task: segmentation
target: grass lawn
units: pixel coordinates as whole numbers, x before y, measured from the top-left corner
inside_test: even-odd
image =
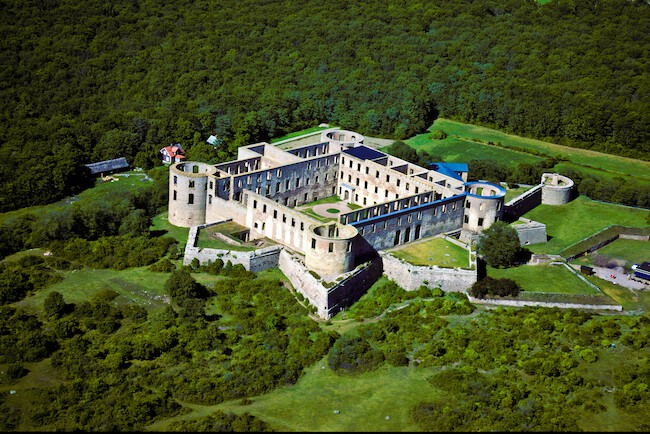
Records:
[[[411,421],[410,410],[417,403],[424,400],[432,400],[439,397],[439,392],[428,384],[427,379],[432,373],[432,369],[412,369],[403,367],[397,368],[385,365],[375,371],[352,377],[340,377],[327,367],[327,357],[308,368],[295,385],[281,388],[269,393],[252,399],[252,404],[241,405],[240,400],[230,401],[214,406],[187,406],[193,409],[191,413],[177,417],[177,419],[187,419],[206,416],[216,409],[237,414],[249,413],[262,419],[271,425],[276,431],[293,432],[408,432],[418,431],[418,426]],[[153,424],[146,428],[150,430],[164,430],[164,425]]]
[[[516,281],[520,286],[523,291],[530,292],[550,293],[573,294],[600,294],[595,289],[585,283],[571,272],[563,265],[523,265],[521,266],[504,269],[498,269],[488,266],[487,269],[487,275],[493,278],[507,278]]]
[[[584,196],[580,196],[567,204],[557,206],[549,205],[540,205],[522,216],[526,218],[544,223],[547,227],[547,235],[552,238],[547,242],[526,247],[534,253],[558,254],[570,246],[602,230],[611,225],[618,225],[632,227],[646,227],[647,210],[594,201]]]
[[[316,127],[309,128],[295,132],[290,133],[286,135],[276,138],[271,139],[269,143],[276,143],[303,135],[312,133],[325,130],[331,127],[320,127],[316,126]]]
[[[613,242],[597,250],[595,253],[605,255],[609,257],[622,259],[625,260],[628,266],[646,261],[650,261],[650,241],[626,239],[619,238]]]
[[[519,187],[515,188],[506,188],[506,194],[504,198],[504,203],[506,203],[518,196],[529,190],[529,189],[533,187]]]
[[[197,247],[215,249],[221,249],[239,251],[251,251],[256,249],[256,247],[249,243],[245,243],[235,237],[231,234],[247,230],[247,228],[234,222],[226,222],[198,230],[198,240]],[[238,244],[231,244],[213,235],[213,234],[218,233],[224,235]]]
[[[407,244],[397,249],[388,250],[392,255],[415,265],[424,266],[435,265],[446,268],[469,268],[469,254],[467,250],[441,237],[435,237],[421,242]]]
[[[152,224],[150,228],[151,231],[164,231],[166,235],[174,238],[179,241],[180,248],[184,249],[187,242],[189,232],[189,228],[184,228],[172,225],[168,219],[168,210],[154,217]]]
[[[505,165],[511,167],[523,162],[534,164],[544,159],[541,157],[517,151],[512,151],[494,146],[475,142],[467,139],[449,136],[443,140],[433,140],[429,138],[429,134],[425,133],[406,140],[404,142],[417,150],[423,149],[434,155],[439,155],[447,162],[469,163],[470,160],[474,159],[478,160],[489,159]],[[381,149],[386,151],[386,147]]]
[[[444,143],[453,139],[465,139],[474,138],[486,142],[490,141],[499,144],[504,147],[522,148],[550,156],[563,156],[581,170],[585,167],[598,170],[594,174],[626,177],[633,176],[639,180],[650,181],[650,162],[582,149],[569,147],[513,135],[489,128],[468,124],[440,118],[436,120],[429,130],[441,129],[448,134],[448,138],[441,141],[434,141],[428,138],[427,134],[420,135],[408,140],[407,143],[418,149],[423,146],[437,153],[436,147],[428,148],[426,143],[439,142]],[[495,146],[494,149],[505,154],[495,161],[502,161],[515,156],[512,152]],[[513,159],[511,163],[517,163],[518,159]],[[486,154],[485,158],[494,158]]]
[[[22,306],[41,306],[47,294],[53,291],[57,291],[61,293],[67,303],[78,303],[89,299],[102,290],[114,290],[120,295],[115,299],[115,303],[133,303],[138,304],[148,309],[154,309],[165,307],[162,298],[164,291],[164,285],[171,274],[147,271],[147,267],[139,267],[124,270],[96,269],[86,268],[78,270],[61,272],[65,276],[63,280],[15,304]]]

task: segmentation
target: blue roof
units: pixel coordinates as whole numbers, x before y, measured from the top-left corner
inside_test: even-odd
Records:
[[[385,156],[386,154],[380,152],[368,147],[364,146],[359,146],[351,148],[342,151],[345,153],[354,157],[365,160],[373,160]]]
[[[468,165],[465,163],[453,163],[438,162],[434,163],[429,163],[430,168],[444,175],[451,177],[455,179],[462,180],[462,177],[460,176],[460,172],[468,172]]]

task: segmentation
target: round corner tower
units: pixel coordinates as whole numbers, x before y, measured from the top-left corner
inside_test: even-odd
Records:
[[[312,225],[309,229],[311,240],[305,253],[305,264],[309,269],[322,274],[341,274],[352,270],[354,266],[354,255],[353,240],[358,234],[358,230],[352,226],[342,224],[334,222],[327,224]]]
[[[554,173],[544,173],[541,180],[542,188],[542,198],[541,200],[542,204],[551,205],[560,205],[568,203],[571,198],[572,189],[574,184],[570,178]]]
[[[331,130],[326,130],[321,133],[321,141],[326,142],[330,142],[330,144],[336,144],[341,146],[346,145],[358,146],[363,144],[364,136],[358,133],[351,131],[345,130],[329,129]]]
[[[503,205],[506,192],[501,186],[487,182],[470,182],[465,184],[465,190],[467,194],[465,202],[465,210],[463,224],[463,230],[474,232],[480,232],[488,228],[496,221],[501,219],[503,214]]]
[[[187,161],[170,165],[168,219],[171,224],[181,227],[191,227],[205,223],[208,180],[216,171],[215,167],[205,163]]]

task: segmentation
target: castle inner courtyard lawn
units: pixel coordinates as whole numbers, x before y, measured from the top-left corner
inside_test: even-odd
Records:
[[[469,268],[469,251],[441,237],[434,237],[419,242],[411,243],[399,248],[388,250],[392,255],[415,265],[424,266],[430,266],[434,265],[446,268]]]

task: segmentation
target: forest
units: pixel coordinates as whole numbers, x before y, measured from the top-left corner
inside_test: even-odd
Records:
[[[401,140],[424,131],[439,116],[487,126],[555,143],[650,160],[650,30],[650,5],[640,0],[555,0],[542,3],[530,0],[338,1],[325,2],[244,0],[237,2],[205,0],[153,1],[4,0],[0,6],[0,117],[0,148],[8,160],[0,169],[0,212],[57,201],[88,186],[84,164],[124,156],[133,167],[149,169],[159,164],[158,149],[171,143],[182,143],[191,158],[217,162],[234,156],[237,147],[326,122],[367,135]],[[216,149],[204,142],[210,134],[220,138]]]

